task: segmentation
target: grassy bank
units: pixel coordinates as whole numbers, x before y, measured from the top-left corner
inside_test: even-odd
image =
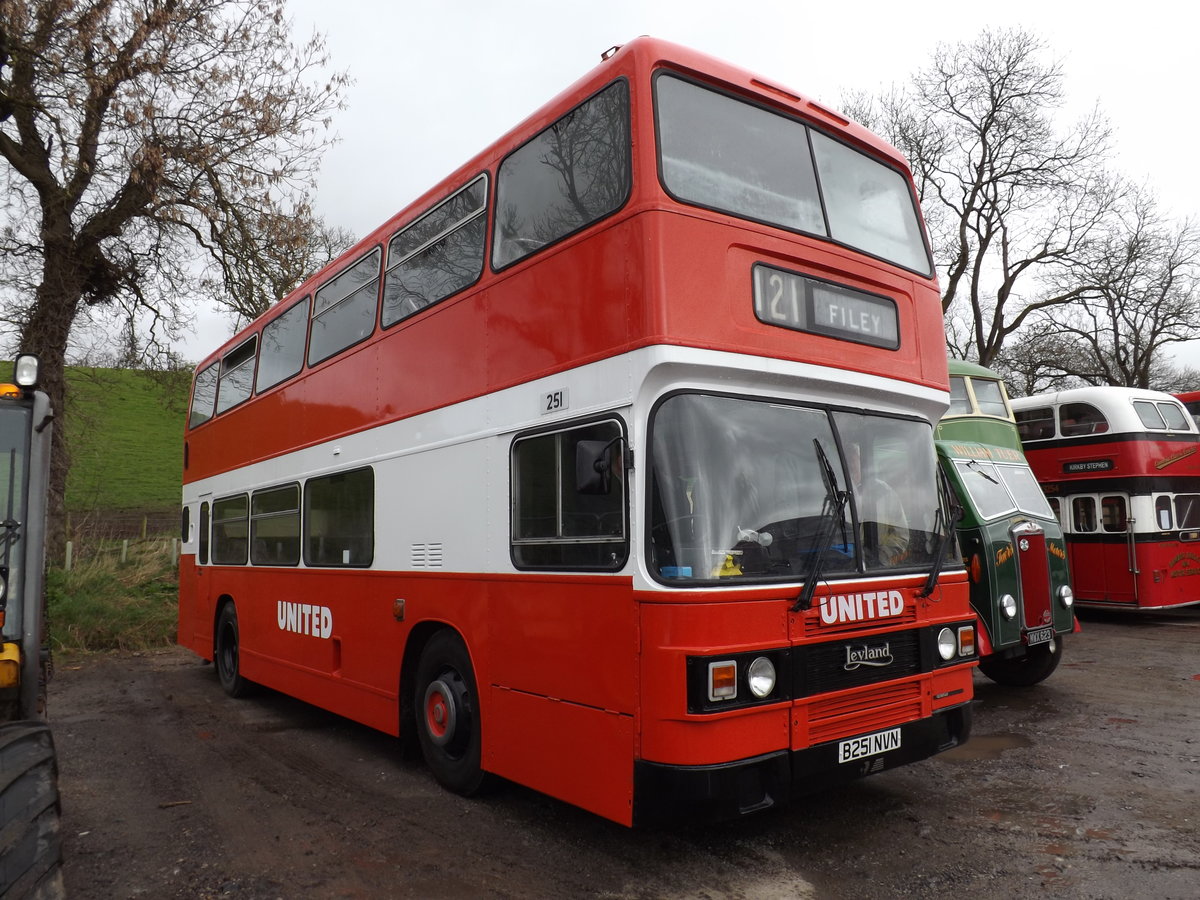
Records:
[[[69,367],[67,373],[67,432],[72,463],[67,488],[67,506],[76,520],[89,516],[103,516],[117,510],[178,508],[180,500],[184,422],[189,373],[165,374],[130,370]]]
[[[50,645],[53,651],[141,650],[170,645],[175,640],[177,608],[177,569],[169,540],[129,542],[129,552],[124,564],[120,559],[120,543],[97,547],[75,562],[69,572],[60,567],[51,567],[47,577],[47,593]]]

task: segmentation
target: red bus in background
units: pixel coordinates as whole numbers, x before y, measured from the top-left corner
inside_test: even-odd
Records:
[[[744,71],[666,42],[641,38],[608,54],[600,66],[312,278],[202,362],[195,375],[185,447],[179,641],[209,660],[232,696],[256,681],[390,733],[414,736],[438,781],[459,793],[472,794],[491,772],[626,824],[734,816],[783,804],[796,795],[936,754],[968,736],[976,624],[939,489],[932,431],[949,400],[939,293],[909,172],[895,150],[835,113]]]
[[[1178,399],[1167,393],[1118,387],[1088,387],[1012,400],[1024,452],[1063,527],[1076,602],[1083,605],[1144,609],[1185,606],[1200,602],[1200,554],[1200,432]]]
[[[1181,402],[1195,421],[1200,414],[1200,391],[1193,391],[1173,394]]]

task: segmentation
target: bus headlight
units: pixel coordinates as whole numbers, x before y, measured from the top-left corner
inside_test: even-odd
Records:
[[[763,699],[769,696],[774,690],[776,683],[776,673],[775,666],[769,658],[763,656],[755,659],[751,662],[747,670],[747,678],[750,691],[757,699]]]
[[[1006,617],[1011,620],[1015,618],[1017,611],[1017,604],[1015,598],[1010,594],[1005,593],[1000,599],[1000,605],[1003,612]]]
[[[937,638],[937,647],[939,654],[944,661],[949,661],[954,658],[957,652],[957,641],[954,633],[949,627],[944,627],[939,632]]]
[[[1058,593],[1060,601],[1065,608],[1070,609],[1073,605],[1074,599],[1073,592],[1069,585],[1064,585],[1059,589]]]

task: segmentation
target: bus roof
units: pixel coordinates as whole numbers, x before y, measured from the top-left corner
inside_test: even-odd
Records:
[[[1100,411],[1107,425],[1106,430],[1120,433],[1143,432],[1147,430],[1147,426],[1138,415],[1134,404],[1139,401],[1159,404],[1166,403],[1182,410],[1181,402],[1172,394],[1153,390],[1115,386],[1099,386],[1078,388],[1040,394],[1022,398],[1011,399],[1010,404],[1016,413],[1046,407],[1059,408],[1068,404],[1089,405]],[[1190,424],[1189,428],[1172,430],[1179,431],[1195,431],[1196,427],[1184,410],[1184,416]]]
[[[1003,380],[997,372],[976,363],[950,358],[948,362],[950,375],[988,378],[996,380]]]

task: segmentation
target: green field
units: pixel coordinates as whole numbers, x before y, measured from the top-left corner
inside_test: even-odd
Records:
[[[169,374],[129,370],[70,367],[67,372],[66,431],[69,442],[71,465],[65,502],[74,522],[86,517],[103,517],[121,513],[177,511],[180,503],[183,435],[189,372]]]

